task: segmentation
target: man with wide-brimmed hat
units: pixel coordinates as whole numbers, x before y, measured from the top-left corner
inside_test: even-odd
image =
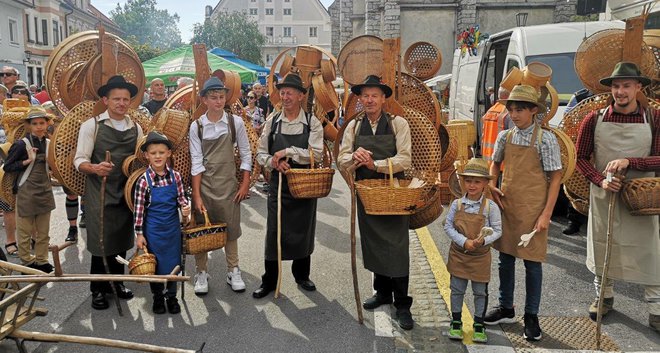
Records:
[[[281,260],[293,260],[292,272],[296,282],[303,290],[316,291],[316,286],[309,278],[311,266],[311,255],[314,249],[317,199],[295,199],[290,193],[285,173],[289,168],[308,168],[310,163],[310,153],[314,153],[314,160],[321,160],[323,149],[323,128],[318,118],[302,109],[302,105],[306,100],[306,90],[299,75],[290,72],[276,87],[281,98],[282,110],[271,114],[264,126],[259,142],[257,157],[258,163],[273,171],[268,196],[268,204],[267,231],[265,245],[265,270],[260,287],[252,293],[254,298],[263,298],[276,288],[278,277],[278,248],[277,243],[278,215],[278,183],[281,177]]]
[[[347,125],[338,156],[338,164],[341,169],[347,170],[356,166],[355,179],[382,179],[389,173],[388,159],[397,178],[403,178],[403,171],[412,166],[412,149],[410,127],[404,118],[388,114],[384,109],[385,100],[392,95],[392,89],[381,81],[378,76],[369,75],[362,84],[352,86],[351,91],[357,96],[364,109],[364,113],[359,115]],[[409,215],[368,215],[358,197],[357,210],[364,266],[375,274],[373,285],[376,294],[363,303],[364,309],[374,309],[382,305],[393,303],[397,310],[397,321],[400,327],[407,330],[412,329],[414,324],[410,310],[413,300],[408,294],[409,274],[409,240],[408,235]]]
[[[592,112],[581,122],[577,143],[577,169],[591,182],[590,192],[589,225],[587,239],[587,267],[595,276],[594,283],[599,294],[601,284],[605,286],[603,302],[603,316],[613,308],[613,280],[623,280],[645,286],[645,299],[649,305],[649,326],[660,332],[660,249],[658,216],[631,216],[628,209],[621,202],[621,197],[617,195],[614,208],[612,236],[612,249],[607,279],[601,279],[607,239],[609,192],[619,193],[623,181],[618,177],[606,178],[607,173],[624,173],[627,180],[645,177],[654,177],[660,170],[660,114],[657,110],[643,107],[638,99],[641,89],[651,83],[651,79],[643,75],[634,63],[620,62],[615,67],[611,76],[599,80],[601,84],[611,87],[613,102],[604,109]],[[590,317],[596,320],[598,303],[598,297],[589,308]]]
[[[128,178],[122,173],[121,166],[126,157],[134,154],[137,141],[144,135],[141,127],[133,122],[127,115],[131,99],[138,93],[138,87],[118,75],[110,78],[97,92],[107,107],[106,111],[85,121],[80,127],[74,164],[79,171],[87,175],[83,200],[85,207],[87,230],[87,249],[92,254],[90,274],[106,274],[103,257],[107,258],[110,274],[124,274],[124,266],[114,259],[118,255],[124,258],[127,250],[134,246],[133,216],[124,199],[124,187]],[[92,307],[98,310],[106,309],[110,306],[104,295],[111,292],[110,282],[91,282],[90,287],[93,296]],[[123,299],[130,299],[134,295],[120,282],[115,282],[118,296]],[[101,186],[104,176],[107,180],[105,190],[105,204],[101,205]],[[106,150],[111,153],[111,162],[105,162]],[[102,248],[100,229],[104,229]],[[104,215],[104,222],[101,226],[101,211]]]

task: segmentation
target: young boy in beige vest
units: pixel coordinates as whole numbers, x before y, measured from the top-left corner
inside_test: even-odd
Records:
[[[451,205],[446,218],[445,231],[452,241],[448,258],[447,268],[451,275],[450,283],[452,320],[449,331],[449,339],[463,340],[462,320],[461,315],[464,295],[469,280],[471,281],[475,307],[473,332],[472,341],[486,343],[487,337],[484,325],[484,317],[487,305],[491,258],[490,245],[501,236],[501,217],[499,209],[494,201],[490,200],[485,197],[484,191],[492,177],[489,173],[488,163],[484,159],[478,158],[472,158],[465,167],[463,173],[459,173],[463,180],[466,194],[461,198],[454,201]]]
[[[543,337],[538,318],[542,286],[542,263],[546,259],[548,229],[552,213],[558,194],[562,173],[561,155],[558,141],[552,132],[542,129],[534,118],[537,113],[545,111],[545,106],[539,102],[539,93],[534,87],[526,85],[517,85],[512,90],[507,100],[500,100],[506,107],[515,126],[500,133],[496,142],[490,174],[494,176],[500,175],[501,165],[506,165],[502,178],[501,188],[497,188],[496,181],[491,179],[491,192],[494,200],[502,209],[502,237],[494,243],[494,248],[499,251],[499,275],[500,285],[499,306],[487,314],[484,321],[488,325],[503,323],[512,323],[516,321],[513,300],[515,281],[515,258],[523,259],[526,273],[526,291],[524,323],[524,338],[530,341],[537,341]],[[521,235],[536,232],[527,242],[521,242]]]
[[[48,125],[51,118],[43,108],[35,107],[30,109],[25,118],[26,128],[30,133],[22,139],[14,142],[9,151],[4,167],[4,171],[18,173],[13,191],[16,195],[18,253],[23,265],[49,273],[54,269],[48,261],[49,231],[50,215],[55,206],[46,154],[50,140],[46,137]],[[35,234],[34,254],[31,253],[30,245],[32,234]]]

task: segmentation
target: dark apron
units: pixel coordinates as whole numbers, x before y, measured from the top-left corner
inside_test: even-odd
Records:
[[[38,152],[30,174],[22,185],[18,189],[16,197],[16,209],[18,217],[31,217],[50,212],[56,208],[49,175],[46,169],[46,156],[45,152]],[[33,145],[25,143],[27,148],[32,148]],[[19,175],[18,180],[23,176]]]
[[[155,255],[157,260],[156,275],[165,275],[170,274],[174,267],[180,264],[182,240],[180,222],[179,222],[177,197],[178,197],[177,187],[174,174],[168,171],[172,184],[162,187],[154,187],[153,182],[148,172],[145,172],[145,177],[147,181],[150,193],[150,202],[145,214],[144,231],[148,246],[149,251]]]
[[[454,242],[452,242],[450,248],[447,265],[447,269],[450,274],[459,278],[485,283],[490,282],[490,272],[491,260],[490,245],[480,247],[472,251],[467,251]],[[468,239],[476,239],[480,233],[485,224],[484,207],[489,201],[483,196],[478,214],[471,214],[464,211],[464,206],[460,199],[458,200],[459,208],[455,215],[454,222],[454,228]]]
[[[105,193],[104,222],[104,252],[101,251],[100,240],[100,216],[101,212],[100,197],[102,178],[94,174],[90,174],[86,176],[85,192],[83,196],[85,207],[87,230],[87,249],[93,256],[107,256],[126,251],[134,246],[133,214],[126,204],[124,196],[124,187],[128,178],[122,173],[121,166],[126,157],[134,154],[137,140],[137,130],[136,125],[125,131],[119,131],[106,125],[101,121],[97,121],[97,132],[91,160],[92,165],[105,161],[105,151],[111,151],[111,160],[114,166],[107,178]]]
[[[290,193],[286,176],[274,170],[271,177],[268,198],[268,211],[265,253],[265,261],[277,261],[277,188],[279,177],[283,177],[281,194],[282,214],[282,233],[281,237],[282,255],[282,260],[293,260],[300,259],[310,256],[314,250],[316,218],[317,199],[295,199]],[[295,135],[286,135],[281,133],[281,122],[276,125],[277,115],[272,120],[269,148],[269,154],[273,155],[277,151],[290,147],[309,148],[310,120],[307,116],[308,124],[304,125],[303,133]],[[307,168],[305,166],[289,161],[291,168]]]
[[[390,277],[404,277],[409,275],[409,215],[400,216],[390,215],[367,215],[358,196],[357,203],[358,221],[363,258],[365,268],[377,274]],[[372,152],[372,160],[383,160],[397,155],[396,142],[389,115],[383,114],[379,120],[375,136],[366,117],[362,119],[359,132],[356,134],[353,149],[354,151],[361,147]],[[381,178],[390,176],[369,169],[365,167],[361,167],[356,170],[356,180]],[[398,173],[394,176],[398,178],[403,177],[403,173]]]
[[[233,116],[227,113],[229,132],[213,140],[203,140],[203,130],[199,120],[197,121],[198,133],[200,138],[205,170],[202,174],[200,192],[211,223],[226,223],[228,231],[228,240],[236,240],[241,236],[240,217],[240,204],[233,201],[238,189],[238,181],[236,177],[236,165],[234,155],[235,130]],[[204,220],[201,214],[196,214],[197,224],[203,224]]]

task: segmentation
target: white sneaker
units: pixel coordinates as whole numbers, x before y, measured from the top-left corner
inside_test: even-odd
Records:
[[[234,267],[232,271],[227,273],[227,282],[231,287],[233,291],[237,292],[241,292],[245,291],[246,287],[246,286],[242,278],[240,269],[238,267]]]
[[[194,277],[195,278],[194,287],[194,291],[196,295],[204,295],[208,293],[208,281],[209,275],[204,271],[200,271],[202,272],[198,272]]]

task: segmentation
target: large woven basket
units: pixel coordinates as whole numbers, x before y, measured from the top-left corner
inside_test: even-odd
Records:
[[[287,179],[289,190],[293,197],[298,199],[321,198],[328,196],[331,190],[335,170],[329,167],[329,165],[319,168],[315,167],[313,152],[310,146],[310,169],[304,168],[291,168],[285,172]]]
[[[443,124],[439,126],[438,132],[441,146],[442,150],[442,155],[440,163],[440,170],[443,171],[453,168],[454,160],[455,162],[458,152],[458,145],[456,137],[452,137],[449,131],[446,126]]]
[[[145,246],[143,249],[143,254],[138,255],[138,251],[135,252],[128,265],[130,274],[133,275],[154,275],[156,272],[157,261],[156,256],[148,252],[147,248]]]
[[[383,39],[372,35],[363,35],[354,38],[345,44],[342,48],[337,59],[338,68],[344,81],[352,85],[360,84],[368,75],[382,76],[383,70]]]
[[[424,206],[416,210],[414,214],[411,215],[409,223],[409,229],[418,229],[426,226],[432,223],[439,218],[443,211],[443,208],[440,199],[441,193],[439,185],[435,185],[428,194]]]
[[[1,165],[0,167],[0,198],[9,205],[13,208],[15,208],[16,196],[13,192],[13,186],[15,182],[16,177],[17,177],[16,173],[5,173]]]
[[[440,69],[442,62],[442,52],[434,45],[427,42],[417,42],[408,47],[404,55],[403,63],[408,72],[421,80],[426,80],[431,78]]]
[[[211,223],[206,212],[203,213],[205,221],[204,225],[198,227],[195,223],[195,217],[192,217],[191,226],[182,230],[183,235],[184,253],[193,255],[223,248],[225,246],[227,239],[227,224],[225,223],[211,224]]]
[[[388,158],[389,171],[389,179],[364,179],[355,182],[355,188],[367,214],[372,215],[409,215],[415,213],[417,206],[422,200],[424,188],[409,188],[410,180],[398,179],[399,186],[397,186],[393,175],[391,162]]]
[[[630,210],[630,214],[636,216],[641,216],[660,215],[660,178],[656,177],[648,177],[626,180],[624,181],[621,196],[624,202]]]

